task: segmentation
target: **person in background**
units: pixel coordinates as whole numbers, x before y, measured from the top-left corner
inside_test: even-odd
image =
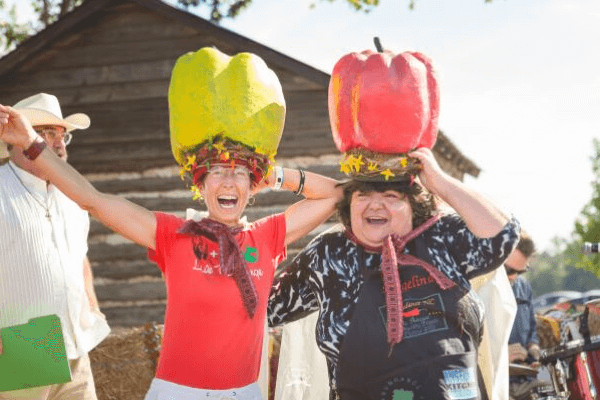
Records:
[[[514,363],[523,363],[529,365],[539,365],[540,351],[539,340],[537,334],[537,328],[533,306],[533,297],[531,284],[521,275],[529,270],[529,262],[535,251],[535,245],[532,239],[526,232],[522,231],[520,240],[516,248],[506,260],[504,264],[517,304],[517,312],[509,339],[509,362]],[[517,400],[521,400],[530,398],[535,381],[535,377],[529,376],[514,376],[510,376],[510,385],[509,389],[511,398]]]
[[[0,393],[0,400],[22,399],[41,400],[76,399],[96,400],[95,388],[88,353],[109,334],[110,329],[104,316],[100,311],[94,289],[92,271],[86,255],[89,224],[89,215],[50,183],[44,168],[38,166],[30,159],[35,158],[35,148],[23,153],[20,148],[8,145],[10,160],[0,167],[0,328],[24,324],[33,318],[56,314],[60,319],[73,381],[68,383]],[[41,143],[48,147],[55,156],[66,162],[68,156],[67,147],[71,140],[75,129],[87,129],[90,124],[89,116],[79,113],[63,118],[59,100],[51,94],[39,93],[17,103],[14,107],[32,126]],[[3,346],[0,342],[0,358]]]

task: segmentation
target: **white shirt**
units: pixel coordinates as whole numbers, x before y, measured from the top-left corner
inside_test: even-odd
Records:
[[[102,315],[90,309],[84,283],[83,265],[87,250],[87,239],[89,228],[89,218],[88,214],[56,188],[12,163],[0,166],[0,328],[24,324],[32,318],[53,314],[58,315],[61,321],[68,359],[79,358],[91,350],[107,336],[111,330]]]

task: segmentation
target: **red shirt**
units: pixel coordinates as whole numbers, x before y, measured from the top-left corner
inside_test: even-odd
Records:
[[[220,274],[218,244],[207,239],[201,242],[202,258],[198,259],[193,251],[192,239],[176,233],[185,220],[168,214],[157,213],[156,251],[149,250],[149,259],[157,263],[164,274],[168,296],[165,318],[164,337],[156,377],[171,382],[195,388],[220,390],[245,386],[257,380],[260,366],[266,309],[275,269],[286,256],[285,239],[286,227],[284,214],[278,214],[256,221],[236,236],[254,283],[258,296],[258,302],[254,318],[250,319],[244,307],[239,289],[232,277]]]

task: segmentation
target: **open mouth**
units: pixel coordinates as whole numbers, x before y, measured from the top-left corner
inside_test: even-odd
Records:
[[[223,208],[233,208],[237,205],[238,199],[236,196],[230,195],[222,195],[224,196],[220,196],[217,198],[219,205]]]
[[[377,225],[383,225],[387,223],[388,221],[388,219],[383,217],[378,217],[372,216],[374,217],[366,217],[365,219],[368,224]]]

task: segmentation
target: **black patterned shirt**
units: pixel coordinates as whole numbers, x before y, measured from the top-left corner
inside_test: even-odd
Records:
[[[317,345],[326,357],[331,384],[335,386],[336,367],[342,342],[349,326],[363,283],[363,276],[360,272],[361,265],[370,270],[381,268],[381,254],[369,252],[348,238],[342,226],[339,225],[315,238],[292,262],[289,268],[276,279],[269,301],[268,316],[270,327],[294,321],[320,310],[316,331]],[[431,264],[468,291],[472,290],[468,279],[490,272],[500,266],[513,250],[519,238],[520,225],[513,217],[495,237],[484,239],[474,236],[457,213],[444,216],[424,233]],[[414,255],[417,250],[409,243],[403,252]],[[483,304],[478,300],[476,313],[483,316]]]

